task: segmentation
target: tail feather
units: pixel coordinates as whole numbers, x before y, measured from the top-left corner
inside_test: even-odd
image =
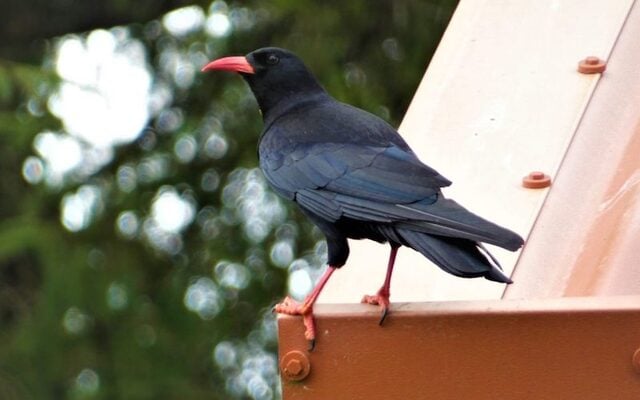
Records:
[[[497,282],[508,283],[513,282],[503,272],[497,261],[487,251],[472,240],[439,236],[433,236],[421,232],[404,229],[396,229],[398,236],[403,239],[403,244],[416,250],[425,256],[443,270],[456,276],[468,278],[481,277]]]
[[[425,206],[419,203],[397,206],[416,213],[422,214],[422,218],[399,222],[396,226],[410,230],[414,230],[435,235],[468,239],[474,242],[482,242],[492,244],[514,252],[523,245],[523,239],[516,233],[484,219],[474,214],[450,199],[439,197],[436,203]]]

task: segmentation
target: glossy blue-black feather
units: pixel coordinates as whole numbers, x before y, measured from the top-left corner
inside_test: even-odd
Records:
[[[408,204],[434,198],[441,187],[449,185],[449,181],[421,162],[392,128],[382,121],[360,110],[329,100],[315,107],[304,109],[304,118],[297,118],[296,113],[284,116],[274,122],[264,133],[260,145],[261,166],[267,179],[279,192],[292,200],[300,190],[324,191],[376,202],[396,204]],[[327,124],[328,120],[336,123]]]
[[[243,75],[249,84],[263,113],[265,126],[259,144],[260,165],[266,178],[275,191],[298,204],[305,215],[314,222],[327,238],[329,264],[335,267],[343,266],[349,254],[348,238],[367,239],[412,247],[452,274],[468,277],[480,276],[502,282],[510,282],[494,259],[482,249],[480,242],[491,243],[512,250],[519,248],[524,241],[517,234],[473,214],[455,202],[442,196],[441,189],[451,182],[420,161],[395,129],[379,118],[362,110],[336,101],[326,93],[300,60],[288,51],[275,48],[264,48],[246,55],[255,72]],[[280,60],[276,65],[263,62],[273,56]]]

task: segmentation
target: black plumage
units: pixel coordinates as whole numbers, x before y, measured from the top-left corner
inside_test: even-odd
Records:
[[[420,252],[445,271],[461,277],[484,277],[502,282],[509,282],[493,259],[478,249],[477,242],[489,243],[514,251],[524,243],[518,235],[479,217],[442,195],[440,189],[452,183],[420,161],[395,129],[378,117],[357,108],[336,101],[322,88],[300,60],[288,51],[266,47],[249,54],[247,59],[257,73],[244,75],[256,97],[264,117],[265,127],[259,142],[260,167],[275,191],[298,204],[302,211],[320,228],[328,240],[328,264],[337,267],[344,265],[349,252],[346,238],[373,240],[407,246]],[[269,57],[278,57],[277,65],[269,64]]]
[[[263,115],[264,129],[259,142],[260,167],[272,188],[282,196],[297,203],[303,213],[313,221],[326,236],[328,247],[328,264],[335,269],[344,265],[349,253],[347,238],[390,242],[395,258],[395,248],[406,246],[415,249],[445,271],[459,277],[481,277],[500,282],[511,282],[494,259],[480,244],[488,243],[514,251],[521,247],[524,241],[515,233],[479,217],[443,195],[440,188],[449,186],[451,182],[420,161],[395,129],[381,119],[367,112],[337,101],[326,92],[298,58],[289,51],[276,48],[262,48],[242,57],[231,57],[211,62],[205,69],[222,69],[240,72],[253,91]]]

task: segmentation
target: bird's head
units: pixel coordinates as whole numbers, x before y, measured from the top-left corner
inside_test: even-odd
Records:
[[[203,67],[202,72],[214,70],[231,71],[239,73],[245,78],[254,94],[263,113],[265,114],[283,100],[300,101],[306,96],[311,96],[317,93],[325,93],[315,78],[298,57],[288,50],[272,47],[257,49],[245,56],[238,56],[226,57],[214,60]]]

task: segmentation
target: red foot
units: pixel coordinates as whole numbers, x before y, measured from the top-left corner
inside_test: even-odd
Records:
[[[316,332],[315,323],[313,317],[313,308],[311,304],[306,304],[308,302],[300,303],[287,296],[283,301],[274,307],[274,311],[278,313],[290,315],[299,315],[303,317],[303,321],[305,328],[305,338],[311,343],[311,350],[313,347],[315,342]]]
[[[390,303],[389,298],[389,293],[382,289],[375,295],[366,295],[362,298],[361,303],[374,305],[378,305],[382,310],[382,314],[379,323],[381,326],[388,312],[389,307]]]

